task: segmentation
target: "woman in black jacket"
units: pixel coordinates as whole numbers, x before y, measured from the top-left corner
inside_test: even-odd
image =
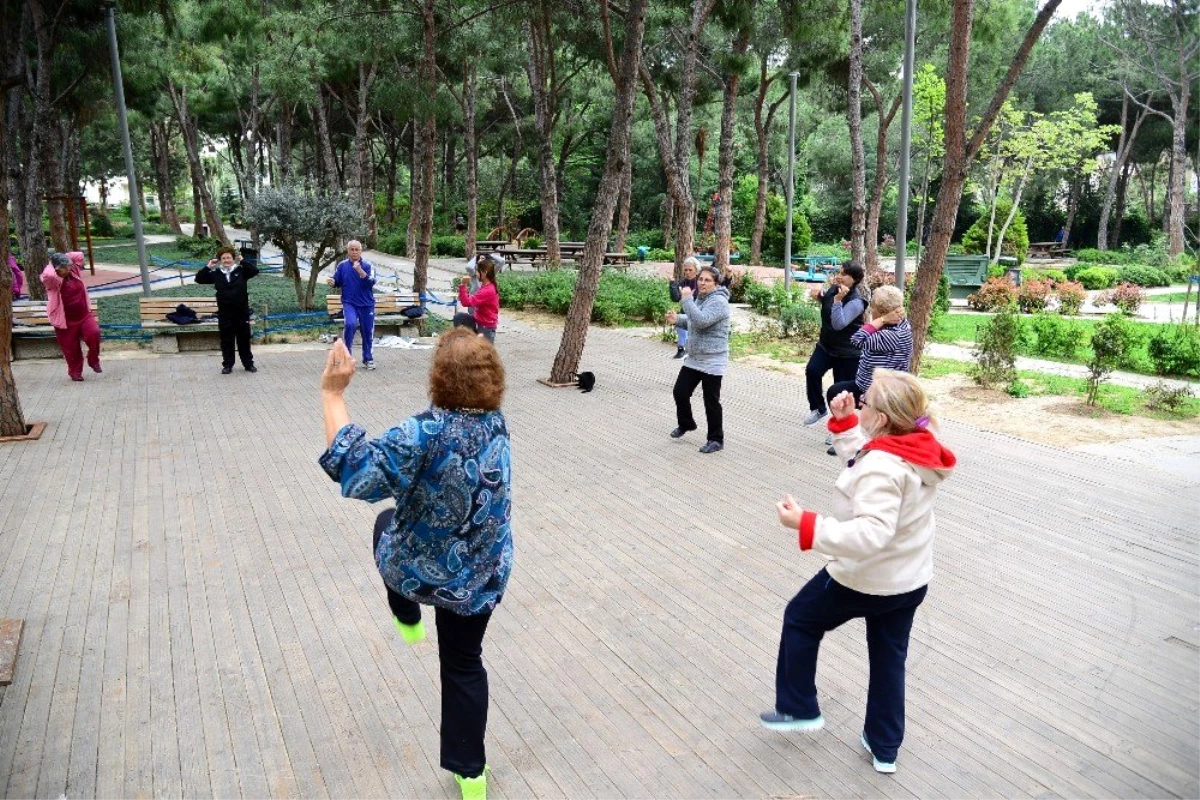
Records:
[[[806,366],[806,386],[810,412],[802,424],[809,426],[817,423],[828,413],[822,382],[825,374],[832,369],[835,382],[854,380],[861,352],[851,341],[853,334],[862,326],[869,297],[863,281],[865,276],[863,268],[856,261],[844,264],[828,288],[814,287],[809,295],[821,303],[821,328],[818,342]]]
[[[251,341],[250,308],[246,281],[260,274],[257,266],[242,262],[239,257],[235,264],[235,252],[232,247],[224,246],[217,251],[217,257],[209,261],[206,266],[197,272],[194,278],[196,284],[214,284],[218,310],[218,324],[223,360],[222,374],[230,374],[233,368],[235,341],[238,355],[245,370],[252,373],[257,372],[250,346]]]

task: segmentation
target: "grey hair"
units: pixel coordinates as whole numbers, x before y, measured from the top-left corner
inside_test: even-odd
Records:
[[[71,266],[71,259],[64,253],[56,253],[51,253],[50,260],[51,264],[56,268],[61,267],[67,267]]]
[[[689,265],[690,264],[694,267],[699,271],[700,263],[698,259],[693,256],[688,256],[690,257],[685,258],[681,264],[681,269]]]

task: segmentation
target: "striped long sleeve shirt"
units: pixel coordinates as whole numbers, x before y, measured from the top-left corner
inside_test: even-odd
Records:
[[[877,329],[870,324],[865,324],[853,334],[851,341],[862,350],[856,377],[856,384],[863,393],[870,387],[876,367],[909,372],[913,349],[913,339],[912,330],[908,320],[904,319],[898,324]]]

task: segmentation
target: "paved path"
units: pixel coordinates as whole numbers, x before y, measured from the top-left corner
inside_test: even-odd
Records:
[[[514,439],[516,569],[485,646],[493,693],[488,744],[494,797],[1195,797],[1200,791],[1200,619],[1196,481],[1100,455],[1069,452],[949,423],[944,433],[961,466],[939,496],[938,571],[913,633],[907,738],[895,777],[876,775],[859,744],[867,672],[861,623],[827,636],[818,679],[828,728],[815,736],[769,734],[754,715],[771,704],[779,619],[785,601],[822,564],[774,521],[772,505],[783,489],[823,506],[837,470],[817,431],[796,427],[799,384],[776,373],[733,364],[726,382],[728,449],[701,456],[695,437],[672,442],[671,386],[676,368],[663,344],[593,329],[583,363],[600,379],[593,394],[542,387],[558,334],[504,325],[499,342],[510,374],[506,409]],[[409,650],[396,636],[368,550],[373,507],[341,499],[315,464],[322,445],[314,386],[324,355],[320,347],[259,348],[259,374],[222,377],[214,355],[111,357],[102,375],[71,385],[58,362],[14,364],[28,418],[51,423],[42,441],[0,449],[0,615],[24,618],[27,628],[14,682],[0,702],[0,790],[5,796],[454,797],[455,786],[437,767],[438,666],[432,642]],[[376,433],[424,405],[428,351],[381,350],[378,371],[358,376],[348,398],[353,415]]]

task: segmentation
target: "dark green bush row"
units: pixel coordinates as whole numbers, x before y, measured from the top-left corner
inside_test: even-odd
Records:
[[[666,312],[675,306],[670,299],[667,280],[632,276],[613,271],[605,271],[601,277],[592,315],[592,321],[610,325],[618,325],[628,320],[635,320],[653,323],[661,322]],[[577,274],[575,270],[564,269],[530,273],[503,272],[497,275],[502,307],[516,309],[540,307],[557,314],[566,314],[573,297]]]

